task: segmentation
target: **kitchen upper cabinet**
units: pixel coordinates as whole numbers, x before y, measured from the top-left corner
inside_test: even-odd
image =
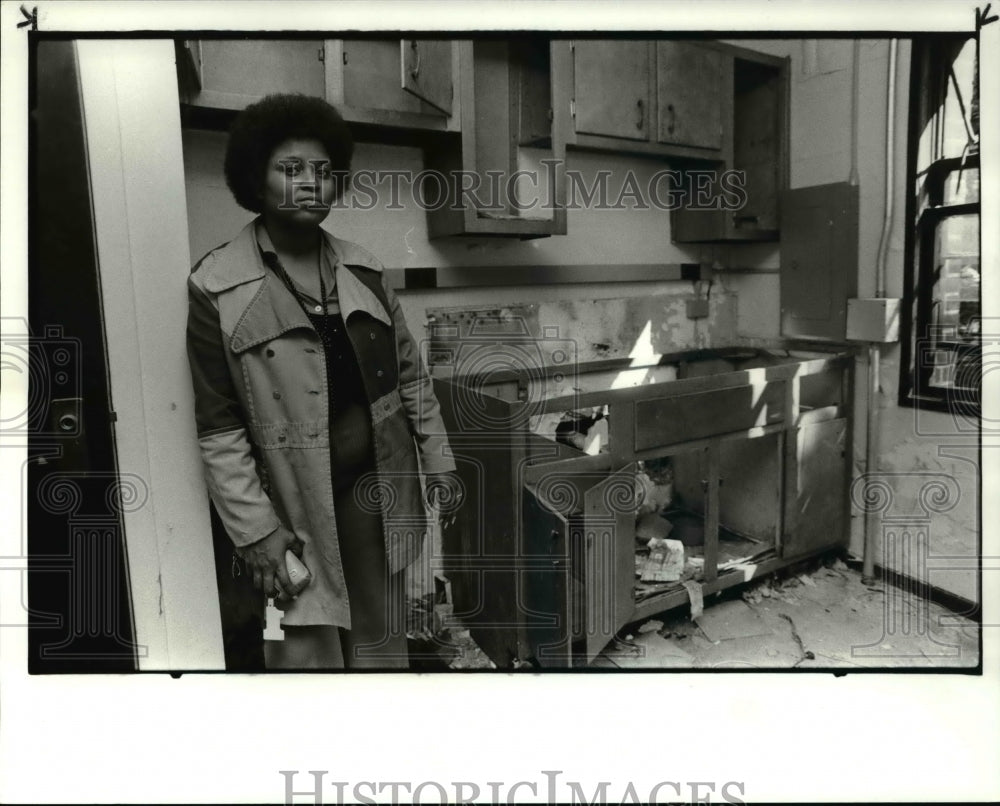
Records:
[[[404,129],[457,130],[459,121],[454,102],[454,42],[439,40],[360,39],[340,40],[205,40],[186,41],[179,49],[179,70],[182,101],[192,106],[237,111],[270,93],[291,92],[324,97],[337,107],[348,122]]]
[[[568,125],[565,113],[551,108],[555,78],[549,41],[538,37],[459,41],[459,104],[461,108],[460,139],[443,137],[425,144],[425,165],[428,170],[422,190],[428,217],[428,231],[431,238],[454,236],[500,236],[529,238],[566,233],[565,133]]]
[[[240,110],[268,94],[295,92],[320,96],[325,94],[324,44],[321,40],[204,39],[184,42],[179,49],[179,59],[182,63],[181,101],[192,105],[227,110]]]
[[[569,107],[572,119],[567,144],[580,148],[639,154],[720,160],[728,156],[722,122],[729,95],[726,80],[726,57],[717,50],[697,43],[642,40],[578,40],[558,42],[553,46],[570,54],[563,57],[571,78],[565,82],[567,89],[555,99],[556,108]]]
[[[722,111],[725,99],[723,93],[723,76],[727,60],[723,53],[686,42],[658,41],[656,45],[657,86],[657,142],[719,150],[723,145]]]
[[[452,45],[450,41],[441,40],[437,41],[403,40],[401,44],[402,77],[403,87],[405,91],[446,115],[451,113],[453,88],[452,75]]]
[[[337,107],[348,121],[401,128],[455,130],[458,126],[458,117],[454,114],[453,42],[440,40],[331,40],[327,42],[327,99]]]
[[[679,243],[762,241],[778,240],[779,233],[779,202],[782,191],[787,187],[788,89],[787,60],[727,45],[719,45],[719,54],[723,59],[723,97],[729,96],[722,106],[723,158],[713,165],[699,166],[694,170],[710,169],[716,176],[711,181],[690,171],[687,176],[687,206],[672,211],[672,239]],[[709,189],[700,200],[694,196],[699,181]],[[725,175],[725,182],[718,181]]]
[[[649,42],[645,41],[577,41],[573,46],[575,117],[575,131],[579,134],[643,141],[648,141],[651,127],[650,108],[651,52]]]

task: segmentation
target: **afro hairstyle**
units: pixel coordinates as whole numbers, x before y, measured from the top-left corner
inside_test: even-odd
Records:
[[[246,107],[236,118],[230,128],[224,163],[224,174],[228,186],[238,204],[251,212],[261,213],[261,194],[268,161],[276,147],[288,139],[315,139],[322,144],[330,158],[337,198],[346,190],[353,149],[353,141],[349,128],[336,108],[321,98],[299,94],[272,94]]]

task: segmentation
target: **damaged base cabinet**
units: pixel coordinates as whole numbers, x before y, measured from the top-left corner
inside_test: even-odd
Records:
[[[629,623],[689,603],[690,593],[683,580],[650,590],[636,585],[636,477],[641,463],[670,457],[677,499],[704,536],[694,581],[704,596],[770,573],[799,559],[847,544],[849,412],[852,379],[850,355],[821,346],[789,351],[786,346],[772,351],[736,348],[666,356],[655,366],[637,368],[618,360],[583,363],[570,374],[557,368],[490,372],[488,377],[435,375],[435,387],[450,434],[451,448],[467,492],[458,520],[443,532],[443,571],[451,581],[456,618],[470,628],[473,638],[499,668],[586,666]],[[610,429],[607,448],[593,455],[547,437],[540,424],[560,412],[586,410],[605,406]],[[751,559],[734,560],[732,546],[751,547]]]

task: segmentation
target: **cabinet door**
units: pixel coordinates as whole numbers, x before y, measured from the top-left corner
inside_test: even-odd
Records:
[[[847,510],[848,480],[846,458],[846,419],[834,419],[790,430],[786,440],[785,471],[785,491],[782,557],[793,558],[824,549],[844,545],[847,539]]]
[[[215,40],[197,40],[193,49],[201,77],[201,90],[191,97],[191,104],[223,109],[241,109],[268,94],[293,92],[323,97],[325,92],[324,48],[321,40]]]
[[[523,544],[520,556],[522,566],[517,576],[518,596],[518,617],[522,622],[530,655],[542,666],[548,668],[567,668],[572,666],[572,646],[577,627],[575,616],[582,598],[581,584],[571,573],[570,541],[571,531],[567,518],[548,503],[539,499],[536,490],[525,486],[523,490]]]
[[[661,143],[700,147],[720,150],[723,143],[722,121],[723,82],[725,56],[720,52],[689,43],[661,41],[656,43],[657,63],[657,141]]]
[[[647,141],[650,133],[650,84],[651,74],[649,42],[643,41],[617,41],[578,41],[574,43],[574,88],[576,129],[578,133]]]
[[[400,47],[402,70],[401,85],[405,91],[446,115],[451,113],[452,97],[452,53],[451,42],[446,40],[401,40]]]
[[[434,43],[443,45],[443,55],[435,51],[436,58],[429,55],[422,59],[418,73],[442,73],[438,102],[444,109],[423,100],[404,86],[407,52],[404,41],[388,39],[374,40],[331,40],[327,42],[327,99],[338,107],[347,121],[400,128],[447,130],[452,127],[452,85],[451,42]]]
[[[588,663],[595,658],[631,618],[635,608],[635,463],[631,463],[593,486],[584,495],[584,512],[573,533],[575,571],[584,583],[583,620],[585,656]]]

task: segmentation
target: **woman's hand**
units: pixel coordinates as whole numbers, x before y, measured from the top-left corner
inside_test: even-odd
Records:
[[[426,479],[426,496],[427,502],[431,509],[436,511],[443,526],[449,526],[454,522],[457,511],[464,499],[464,486],[461,480],[453,470],[441,473],[429,474]]]
[[[285,552],[290,549],[296,556],[301,556],[303,544],[293,533],[281,526],[264,538],[237,551],[246,563],[252,574],[255,587],[269,596],[276,595],[276,582],[280,585],[282,597],[287,600],[295,596],[306,586],[306,582],[293,583],[288,574],[285,561]]]

